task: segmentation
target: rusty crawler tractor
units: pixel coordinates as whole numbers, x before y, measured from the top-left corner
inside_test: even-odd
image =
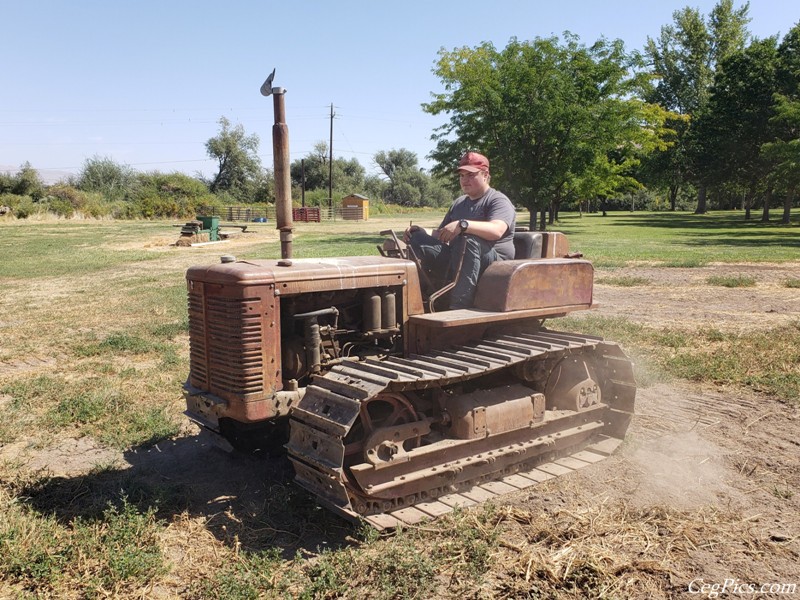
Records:
[[[595,337],[544,328],[545,320],[592,307],[593,266],[587,260],[567,258],[567,239],[560,233],[521,232],[516,234],[517,259],[493,264],[481,276],[473,309],[434,312],[433,294],[424,294],[417,264],[396,241],[381,248],[382,256],[291,260],[291,221],[278,218],[284,252],[281,260],[244,260],[188,269],[191,368],[185,391],[189,417],[236,448],[285,444],[296,473],[297,482],[342,516],[365,519],[379,529],[412,523],[528,486],[601,460],[622,441],[632,415],[636,390],[631,363],[617,345]]]

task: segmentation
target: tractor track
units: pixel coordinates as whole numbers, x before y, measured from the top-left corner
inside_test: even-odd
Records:
[[[636,390],[631,363],[618,346],[595,337],[543,329],[535,333],[491,336],[476,342],[406,358],[389,357],[384,360],[347,361],[316,377],[292,415],[288,453],[295,467],[296,481],[337,513],[351,519],[362,518],[378,529],[408,525],[445,514],[460,506],[470,506],[582,468],[599,461],[614,451],[621,441],[632,415]],[[394,479],[416,479],[416,492],[392,498],[391,491],[380,494],[366,493],[353,480],[352,472],[345,466],[346,438],[358,420],[362,404],[384,394],[451,386],[535,361],[557,360],[574,355],[591,356],[602,371],[603,405],[585,412],[575,412],[528,429],[517,430],[514,441],[479,454],[415,470],[413,457],[405,462],[405,472]],[[392,482],[379,482],[374,488],[391,487]]]

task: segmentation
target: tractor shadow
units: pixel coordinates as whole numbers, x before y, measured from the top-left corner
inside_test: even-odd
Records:
[[[65,525],[77,518],[87,521],[102,521],[108,508],[126,502],[142,512],[153,510],[157,519],[170,521],[181,515],[204,519],[206,528],[218,539],[229,546],[252,552],[278,548],[287,560],[299,552],[315,552],[352,545],[360,525],[342,519],[319,505],[313,496],[293,482],[293,470],[287,456],[249,455],[222,451],[203,433],[131,449],[123,454],[124,458],[112,467],[96,468],[88,474],[68,477],[43,475],[32,481],[17,485],[17,496],[37,512],[53,516]]]

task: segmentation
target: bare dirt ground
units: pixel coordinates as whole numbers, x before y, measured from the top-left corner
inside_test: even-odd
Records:
[[[586,525],[549,550],[554,570],[565,566],[590,539],[603,550],[597,559],[613,566],[620,556],[629,557],[618,575],[624,582],[612,597],[715,597],[703,584],[739,583],[738,592],[728,597],[771,597],[759,591],[764,584],[797,584],[793,597],[800,597],[800,409],[779,399],[766,398],[743,392],[682,381],[639,389],[634,420],[620,452],[605,461],[503,499],[505,508],[527,515],[546,514],[569,523]],[[26,441],[0,447],[0,460],[25,465],[30,471],[43,470],[70,483],[77,490],[91,482],[91,469],[115,464],[137,478],[180,486],[193,513],[205,516],[208,529],[219,539],[242,527],[269,495],[290,493],[296,499],[304,493],[292,490],[288,468],[280,462],[223,454],[188,425],[184,436],[149,449],[117,454],[87,439],[65,439],[33,445]],[[781,283],[800,274],[800,263],[764,265],[716,265],[687,269],[642,265],[598,273],[598,277],[634,276],[648,279],[649,285],[627,287],[599,284],[594,290],[600,316],[619,316],[651,326],[696,330],[708,327],[733,331],[771,328],[800,320],[800,290],[784,287]],[[532,597],[529,556],[521,550],[527,534],[524,526],[510,529],[504,543],[503,570],[487,577],[487,597]],[[320,539],[320,529],[289,521],[262,534],[263,542],[284,545],[289,556],[299,548],[313,551],[318,544],[343,542],[352,531],[351,526],[325,515],[327,533],[340,525],[340,540]],[[707,285],[709,275],[747,275],[757,279],[756,287],[732,289]]]
[[[800,595],[800,410],[779,399],[689,382],[673,382],[638,390],[636,413],[622,451],[592,469],[572,474],[568,487],[560,480],[522,501],[527,504],[541,502],[577,514],[597,505],[624,506],[638,519],[665,508],[670,512],[655,519],[660,527],[697,520],[698,528],[683,534],[684,547],[663,548],[642,554],[667,570],[661,590],[628,587],[621,596],[714,597],[713,584],[729,582],[727,592],[730,597],[774,597],[760,592],[762,585],[776,583],[797,584],[794,594]],[[800,273],[800,263],[767,265],[729,264],[687,269],[638,266],[598,274],[600,279],[627,276],[649,280],[649,285],[633,287],[595,286],[595,299],[601,303],[598,315],[623,317],[637,323],[695,331],[706,328],[743,332],[786,325],[800,320],[800,291],[782,285]],[[756,287],[732,288],[707,285],[709,276],[744,276],[756,279]],[[668,532],[655,530],[654,540]],[[702,582],[711,585],[703,595]]]
[[[715,328],[723,330],[740,330],[767,329],[796,321],[800,318],[800,292],[795,288],[788,288],[784,284],[787,280],[800,278],[800,262],[772,264],[712,264],[703,267],[687,268],[669,268],[641,265],[607,271],[599,270],[596,276],[602,281],[603,277],[613,278],[634,277],[649,281],[648,286],[620,287],[600,284],[595,287],[595,299],[601,303],[598,315],[623,316],[635,322],[661,327],[698,328]],[[728,287],[707,285],[708,277],[749,277],[757,281],[754,287]]]

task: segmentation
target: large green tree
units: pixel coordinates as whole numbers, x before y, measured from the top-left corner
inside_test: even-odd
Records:
[[[800,100],[791,100],[784,96],[777,96],[776,101],[776,114],[772,120],[773,124],[789,132],[790,136],[770,142],[765,143],[761,148],[762,157],[772,165],[771,181],[784,196],[782,222],[789,225],[792,205],[798,188],[800,184]]]
[[[300,188],[304,187],[305,191],[314,191],[325,190],[325,198],[330,182],[334,196],[343,196],[354,193],[365,193],[365,168],[355,159],[334,158],[331,164],[328,142],[320,141],[314,145],[314,149],[302,159],[293,161],[290,166],[290,173],[293,186]],[[320,199],[320,194],[314,194],[315,199]]]
[[[563,42],[557,37],[520,41],[513,38],[503,50],[498,50],[490,43],[440,52],[435,71],[445,89],[422,109],[432,114],[450,114],[449,121],[433,134],[437,144],[431,155],[437,162],[436,172],[445,173],[451,171],[459,155],[465,150],[474,149],[488,155],[492,162],[492,185],[504,190],[516,204],[526,207],[531,213],[531,225],[536,224],[536,214],[573,195],[599,195],[617,187],[633,184],[625,174],[641,153],[651,150],[661,136],[662,111],[636,99],[633,93],[643,85],[636,74],[634,57],[626,54],[622,42],[602,39],[587,47],[574,35],[566,33]]]
[[[697,139],[692,129],[692,119],[700,115],[706,106],[717,69],[721,61],[745,47],[749,37],[747,29],[749,2],[735,10],[732,0],[719,0],[706,20],[697,9],[687,7],[673,13],[673,23],[662,27],[658,39],[648,38],[644,53],[655,82],[646,89],[644,97],[648,102],[656,103],[675,114],[667,124],[675,133],[675,141],[662,153],[656,153],[650,159],[655,162],[647,166],[645,172],[650,175],[649,182],[667,188],[671,207],[675,210],[677,196],[681,187],[694,180],[699,189],[697,213],[705,213],[705,174],[694,162],[696,149],[693,142]]]
[[[775,96],[775,114],[771,119],[771,124],[774,128],[775,139],[764,144],[761,149],[762,157],[770,163],[772,169],[770,179],[777,192],[783,194],[783,212],[781,223],[790,224],[790,213],[797,190],[800,185],[800,22],[789,31],[782,41],[778,49],[777,82],[778,91]]]
[[[774,95],[778,90],[777,83],[778,52],[776,38],[771,37],[763,40],[756,40],[744,50],[733,54],[722,62],[709,98],[707,109],[697,123],[698,138],[702,138],[702,152],[698,153],[699,159],[710,181],[718,183],[735,183],[744,193],[745,218],[749,219],[751,209],[757,197],[766,196],[764,207],[768,209],[771,190],[768,186],[772,163],[761,151],[762,146],[776,138]]]
[[[19,196],[29,196],[32,200],[38,201],[45,196],[45,186],[37,170],[32,167],[30,163],[26,161],[15,174],[7,173],[0,173],[0,194],[7,193]]]
[[[233,125],[226,117],[221,117],[218,122],[220,126],[220,132],[206,142],[207,154],[218,163],[217,173],[206,182],[211,192],[217,194],[226,192],[239,202],[250,202],[254,201],[259,183],[263,177],[260,160],[258,156],[259,138],[256,134],[247,135],[241,124]]]
[[[426,173],[419,167],[417,155],[411,151],[403,148],[377,152],[374,157],[374,162],[385,176],[387,183],[382,192],[382,197],[385,202],[405,206],[425,206],[438,207],[446,204],[454,197],[443,181]]]

